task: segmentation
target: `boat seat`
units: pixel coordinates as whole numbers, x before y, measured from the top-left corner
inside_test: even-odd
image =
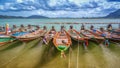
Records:
[[[56,39],[57,44],[63,44],[62,41],[64,40],[65,43],[68,43],[68,39]]]
[[[68,37],[64,36],[59,36],[59,39],[66,39]]]

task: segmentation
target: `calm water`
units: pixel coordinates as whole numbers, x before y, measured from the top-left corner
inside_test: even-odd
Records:
[[[120,19],[0,19],[0,25],[3,26],[7,23],[10,24],[11,27],[13,24],[19,25],[18,26],[22,24],[26,25],[30,24],[33,25],[37,25],[41,26],[41,27],[45,25],[46,26],[49,28],[51,28],[51,26],[55,26],[57,30],[58,29],[60,28],[60,25],[64,25],[66,28],[67,29],[68,29],[70,25],[73,25],[75,29],[76,28],[78,31],[81,25],[81,24],[45,24],[48,23],[120,23]],[[89,29],[90,25],[94,25],[95,27],[96,28],[105,27],[109,24],[85,24],[87,29],[88,27]],[[112,24],[113,26],[113,28],[118,28],[119,26],[119,24]]]

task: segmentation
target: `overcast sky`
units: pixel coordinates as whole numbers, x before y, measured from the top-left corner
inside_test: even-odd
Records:
[[[112,12],[116,11],[116,10],[120,9],[120,0],[0,0],[0,15],[4,15],[17,16],[25,16],[36,15],[40,15],[50,17],[96,17],[105,16]]]

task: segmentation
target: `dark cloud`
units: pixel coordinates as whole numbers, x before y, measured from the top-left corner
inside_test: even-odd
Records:
[[[80,8],[85,9],[93,9],[99,7],[98,3],[93,1],[92,1],[90,2],[89,2],[81,6]]]
[[[5,9],[1,10],[2,11],[28,11],[40,9],[51,11],[65,10],[68,11],[77,11],[79,9],[79,5],[78,7],[77,5],[73,3],[69,3],[68,0],[65,4],[53,6],[48,5],[49,1],[47,0],[37,0],[37,2],[27,1],[20,3],[12,3],[12,5],[10,5],[10,6],[6,8],[6,7],[7,6],[3,5]],[[15,9],[11,9],[10,7],[17,8]],[[30,7],[34,7],[34,9],[32,8]],[[8,2],[7,0],[6,4]]]
[[[108,2],[120,2],[120,0],[108,0]]]
[[[11,3],[15,3],[17,1],[13,0],[0,0],[0,4]]]
[[[118,9],[120,9],[119,5],[120,5],[120,4],[119,4],[118,4],[120,0],[108,0],[107,4],[106,1],[96,1],[94,0],[83,3],[80,3],[79,5],[79,3],[68,0],[57,0],[54,2],[51,0],[24,0],[20,1],[14,0],[0,0],[0,12],[23,12],[21,11],[25,12],[23,11],[27,12],[41,10],[45,12],[49,11],[54,12],[60,11],[71,12],[76,12],[76,13],[80,11],[85,11],[84,13],[88,14],[86,13],[90,11],[94,14],[94,13],[98,13],[98,14],[102,12],[105,13],[109,13]],[[113,6],[112,4],[113,2]],[[117,4],[117,8],[116,6]]]

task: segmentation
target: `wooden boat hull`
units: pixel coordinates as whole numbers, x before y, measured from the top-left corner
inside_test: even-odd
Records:
[[[36,31],[31,33],[27,32],[20,32],[17,34],[11,36],[23,42],[28,42],[36,39],[42,37],[40,36],[44,36],[45,32],[44,31],[40,32],[41,31]],[[20,33],[20,34],[19,35],[19,33]]]
[[[0,32],[0,34],[5,34],[5,32]]]
[[[35,35],[31,37],[27,36],[28,37],[17,37],[17,39],[23,42],[28,42],[36,39],[42,37],[40,36],[44,36],[40,34],[37,35]],[[43,34],[44,34],[44,33],[43,32]]]
[[[88,38],[84,36],[75,30],[73,29],[71,30],[69,30],[68,33],[71,37],[72,39],[78,42],[79,41],[80,42],[84,42],[86,38],[87,39]],[[73,32],[70,32],[71,31]]]
[[[112,40],[112,38],[108,40],[120,43],[120,39],[113,38]]]
[[[112,32],[114,33],[109,33],[109,35],[107,31],[106,30],[104,38],[107,40],[107,39],[112,41],[116,41],[119,42],[120,40],[120,35],[119,34],[115,32],[116,33]],[[104,37],[101,35],[105,33],[99,32],[95,33],[98,34],[98,35]]]
[[[38,38],[40,38],[40,36],[36,37],[32,37],[22,38],[17,38],[21,41],[24,42],[28,42],[34,40]]]
[[[45,30],[39,29],[38,29],[34,31],[19,32],[17,32],[11,35],[12,38],[16,38],[18,40],[25,42],[31,41],[35,39],[40,38],[42,36],[44,36]]]
[[[0,45],[6,44],[14,41],[16,39],[9,37],[11,36],[5,36],[3,37],[4,36],[0,37]]]
[[[112,41],[120,42],[120,35],[116,34],[117,33],[112,33],[111,36],[111,38],[108,38]]]
[[[89,33],[81,33],[85,36],[88,37],[88,40],[99,43],[103,42],[105,40],[104,37],[102,37],[88,30],[84,30],[88,32]]]
[[[45,35],[43,39],[43,41],[45,44],[49,44],[50,41],[52,41],[54,36],[55,36],[56,32],[55,33],[51,33],[51,31],[48,31]]]
[[[53,39],[53,42],[55,46],[58,50],[62,52],[62,51],[66,51],[70,46],[71,44],[71,39],[68,33],[65,31],[66,36],[65,34],[65,36],[60,36],[61,33],[59,32],[56,33]],[[63,41],[67,42],[65,44],[61,42]],[[65,37],[65,38],[64,39],[64,37]]]
[[[120,35],[120,29],[115,29],[117,30],[113,30],[112,32],[117,34]]]

